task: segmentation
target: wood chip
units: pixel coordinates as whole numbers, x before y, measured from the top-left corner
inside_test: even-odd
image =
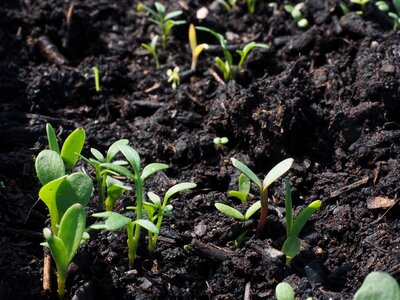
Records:
[[[377,209],[388,208],[394,205],[396,201],[393,199],[392,199],[385,197],[374,197],[376,198],[371,198],[367,200],[367,208],[370,209]]]
[[[334,198],[339,196],[344,193],[358,188],[364,185],[369,181],[369,177],[367,176],[353,183],[343,187],[331,193],[331,198]]]

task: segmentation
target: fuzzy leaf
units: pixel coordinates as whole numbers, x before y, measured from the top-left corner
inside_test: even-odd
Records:
[[[246,220],[250,219],[261,207],[261,201],[259,201],[255,202],[253,205],[252,204],[246,212],[245,217]]]
[[[90,226],[91,229],[105,229],[111,231],[117,230],[128,224],[128,223],[132,221],[131,219],[118,213],[107,211],[108,212],[103,212],[94,214],[91,216],[99,218],[104,218],[106,219],[105,223],[96,223]]]
[[[65,168],[64,163],[60,155],[56,152],[52,150],[44,150],[39,153],[36,159],[35,164],[36,173],[42,185],[48,184],[47,183],[65,175]]]
[[[159,231],[157,227],[153,223],[148,220],[141,219],[139,220],[134,221],[135,224],[137,224],[142,227],[154,234],[159,234]]]
[[[252,181],[257,185],[260,190],[262,189],[262,184],[260,180],[254,172],[250,170],[247,166],[238,160],[234,158],[231,158],[232,164],[239,170],[244,174]]]
[[[297,217],[294,221],[293,224],[290,235],[297,236],[298,236],[300,232],[313,213],[320,208],[321,204],[321,200],[316,200],[307,206]]]
[[[264,180],[262,186],[263,190],[267,189],[270,185],[285,173],[289,170],[292,165],[294,160],[291,158],[289,158],[284,160],[279,163],[269,171]]]
[[[47,123],[46,125],[46,129],[49,146],[50,150],[52,150],[60,154],[60,148],[59,150],[58,140],[54,130],[50,123]]]
[[[165,164],[159,163],[150,163],[143,169],[142,173],[141,178],[143,181],[153,174],[162,170],[169,168],[169,166]]]
[[[110,163],[118,153],[119,151],[118,145],[128,145],[129,141],[126,139],[122,139],[113,143],[109,148],[107,152],[106,159],[106,161],[104,162]]]
[[[245,220],[245,216],[239,211],[234,208],[229,206],[222,203],[215,203],[215,207],[222,213],[227,216],[230,217],[241,220]]]
[[[281,282],[276,286],[275,293],[277,300],[293,300],[295,299],[295,295],[293,289],[290,284],[285,282]]]
[[[400,299],[400,289],[399,285],[393,277],[387,273],[381,272],[372,272],[366,276],[363,283],[354,296],[354,300],[377,300]]]
[[[71,171],[75,165],[83,148],[86,136],[85,132],[83,128],[78,128],[71,133],[67,138],[64,143],[61,150],[61,156],[64,161],[66,171]]]

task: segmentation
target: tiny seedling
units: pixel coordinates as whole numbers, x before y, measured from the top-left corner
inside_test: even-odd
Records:
[[[192,23],[189,27],[189,42],[192,54],[192,57],[191,70],[195,71],[196,69],[198,58],[200,54],[204,49],[208,49],[208,44],[204,43],[203,43],[199,45],[197,43],[196,31],[195,27]]]
[[[304,3],[302,2],[295,5],[289,5],[291,4],[284,5],[284,7],[285,11],[289,13],[295,21],[300,28],[304,28],[308,26],[308,21],[303,15],[301,11],[302,7],[303,9]]]
[[[109,147],[105,156],[98,150],[92,147],[90,150],[94,158],[87,158],[81,155],[80,155],[83,160],[87,163],[92,166],[95,171],[96,177],[98,194],[99,198],[99,206],[101,207],[105,200],[107,210],[112,210],[113,207],[117,199],[115,198],[116,194],[112,194],[112,199],[110,198],[106,200],[106,193],[110,188],[110,192],[116,190],[112,186],[113,180],[109,179],[109,174],[115,175],[116,173],[109,169],[102,166],[103,163],[107,163],[119,165],[124,165],[128,162],[120,160],[113,161],[116,155],[118,154],[120,145],[126,145],[130,142],[126,139],[122,139],[115,142]],[[123,191],[131,189],[122,184],[117,184],[122,195]]]
[[[158,26],[162,39],[162,46],[165,51],[167,44],[167,40],[170,32],[172,28],[178,25],[182,25],[187,22],[183,20],[172,20],[184,13],[180,10],[178,10],[167,13],[165,6],[159,2],[155,2],[155,10],[141,3],[138,7],[138,11],[145,9],[151,16],[150,21]]]
[[[282,247],[282,251],[286,256],[286,263],[289,265],[293,257],[297,255],[300,250],[301,241],[298,236],[304,226],[314,212],[319,209],[321,205],[321,201],[317,200],[308,205],[297,217],[296,219],[293,219],[293,211],[291,191],[291,186],[289,181],[286,181],[285,186],[285,192],[286,196],[285,199],[286,221],[286,235],[287,237]]]
[[[237,66],[233,65],[233,57],[228,48],[227,43],[224,37],[220,34],[206,27],[198,26],[197,29],[203,31],[207,32],[213,35],[219,42],[223,52],[225,59],[225,61],[219,57],[215,57],[215,63],[222,73],[225,81],[231,80],[235,78],[238,71],[240,70],[248,55],[254,48],[258,48],[267,49],[270,47],[269,46],[261,43],[251,42],[244,46],[243,50],[237,50],[237,52],[240,56],[240,60]]]
[[[228,193],[229,195],[238,199],[243,203],[244,203],[247,201],[247,197],[249,193],[250,189],[250,179],[246,175],[242,173],[239,177],[238,180],[238,191],[234,190],[229,191]]]
[[[395,9],[395,12],[388,10],[390,9],[388,4],[384,1],[380,1],[376,2],[376,7],[377,5],[378,9],[384,12],[387,12],[388,16],[393,19],[394,25],[393,29],[396,30],[399,28],[400,28],[400,0],[393,0],[393,5]]]
[[[289,283],[285,282],[281,282],[276,286],[275,293],[277,300],[293,300],[295,299],[295,295],[294,291],[292,287]],[[312,300],[312,297],[309,297],[305,300]]]
[[[70,206],[63,216],[60,223],[58,232],[57,234],[48,228],[43,229],[43,234],[46,242],[41,245],[48,247],[56,264],[57,270],[58,294],[60,299],[64,298],[65,288],[65,284],[67,276],[68,267],[73,259],[80,244],[88,238],[87,232],[85,234],[86,218],[84,208],[79,204],[75,204]]]
[[[227,144],[229,141],[230,140],[226,137],[215,137],[213,140],[214,145],[218,146],[222,146]]]
[[[246,221],[250,219],[261,207],[261,203],[262,202],[258,201],[249,207],[245,214],[242,214],[241,212],[234,208],[225,204],[221,203],[215,203],[215,206],[220,212],[229,217],[243,221]]]
[[[354,13],[361,15],[362,15],[366,8],[366,5],[371,1],[369,0],[350,0],[351,3],[356,4],[360,6],[360,10],[359,10]]]
[[[235,158],[231,158],[232,164],[240,171],[250,179],[258,187],[260,194],[260,198],[261,212],[258,227],[258,233],[261,234],[264,230],[267,217],[268,213],[268,189],[270,185],[278,179],[285,173],[289,170],[293,163],[293,159],[289,158],[284,160],[279,163],[269,171],[262,182],[253,171],[244,164]],[[238,214],[235,215],[239,216]]]
[[[346,3],[347,2],[341,1],[339,2],[339,6],[342,11],[343,15],[348,15],[350,13],[350,9]]]
[[[400,288],[398,282],[390,274],[383,272],[372,272],[367,275],[362,284],[355,294],[353,300],[377,300],[400,299]]]
[[[168,82],[172,82],[172,89],[175,90],[176,90],[176,87],[180,84],[180,80],[179,71],[180,71],[179,67],[174,67],[174,69],[168,69],[166,75],[167,73],[168,81]]]
[[[164,216],[170,216],[173,209],[172,205],[168,204],[169,199],[174,195],[182,191],[183,191],[195,188],[198,185],[188,182],[180,183],[173,186],[167,191],[162,201],[159,196],[152,192],[147,193],[148,197],[151,202],[143,202],[144,207],[146,212],[147,219],[151,221],[156,227],[158,231],[161,229],[162,221]],[[154,251],[158,238],[159,234],[152,231],[148,231],[148,249],[150,252]],[[132,209],[137,210],[137,206],[131,206],[126,209]]]
[[[237,0],[217,0],[218,4],[219,3],[225,7],[227,11],[231,11],[236,5],[237,4]]]
[[[118,198],[120,198],[124,192],[132,190],[133,189],[129,186],[124,185],[124,183],[110,176],[107,176],[106,182],[107,188],[107,196],[105,200],[106,211],[112,211]]]
[[[150,52],[153,56],[155,63],[157,69],[158,67],[159,69],[160,65],[157,52],[156,49],[158,38],[160,36],[156,35],[152,38],[152,39],[150,44],[142,43],[141,46]]]
[[[92,69],[94,74],[95,86],[95,88],[96,92],[100,92],[101,91],[100,84],[100,80],[99,69],[97,67],[93,67]]]
[[[102,168],[110,170],[124,176],[133,182],[135,186],[136,200],[136,221],[129,220],[119,228],[127,224],[128,240],[128,255],[130,268],[132,268],[135,260],[140,237],[141,227],[143,227],[150,231],[159,233],[157,227],[149,221],[143,219],[143,191],[145,180],[150,176],[157,172],[167,169],[168,165],[160,163],[150,163],[141,170],[141,162],[140,157],[136,150],[128,145],[118,145],[117,148],[121,152],[128,162],[133,170],[133,173],[126,167],[112,163],[107,162],[100,165]],[[116,216],[110,212],[105,212],[103,217]],[[107,220],[105,225],[107,227]],[[101,227],[96,229],[102,229]]]
[[[257,0],[246,0],[246,2],[248,9],[250,15],[253,15],[255,12]]]

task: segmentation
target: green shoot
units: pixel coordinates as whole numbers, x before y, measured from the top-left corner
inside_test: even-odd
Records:
[[[243,50],[237,50],[241,58],[238,65],[236,66],[233,65],[233,59],[232,55],[228,49],[226,40],[222,35],[206,27],[198,26],[196,28],[199,30],[207,32],[213,35],[219,42],[223,52],[225,60],[224,60],[219,57],[215,57],[215,63],[222,73],[225,81],[233,80],[236,76],[237,73],[241,68],[243,64],[251,50],[255,48],[259,48],[268,49],[269,47],[268,45],[259,43],[252,42],[244,46]]]
[[[261,203],[262,202],[258,201],[252,205],[250,206],[244,215],[239,211],[232,207],[222,203],[215,203],[215,206],[220,212],[229,217],[243,221],[246,221],[250,219],[261,207]]]
[[[230,196],[238,198],[242,203],[245,203],[247,201],[247,197],[249,193],[250,189],[250,180],[246,175],[242,174],[241,174],[238,179],[239,187],[238,191],[232,190],[227,193],[230,195]]]
[[[176,90],[176,87],[180,84],[180,80],[179,71],[180,71],[179,67],[174,67],[174,69],[168,69],[167,72],[168,82],[172,82],[172,89],[175,90]]]
[[[350,10],[348,6],[344,1],[340,1],[339,4],[339,6],[342,11],[343,15],[348,15],[350,12]]]
[[[160,36],[156,35],[152,38],[152,40],[150,44],[142,43],[141,46],[147,50],[152,54],[155,61],[156,67],[157,68],[161,67],[160,66],[160,65],[157,52],[156,53],[156,49],[158,38]]]
[[[156,227],[158,231],[161,229],[162,221],[164,216],[169,216],[173,209],[172,205],[168,204],[169,199],[174,195],[182,191],[183,191],[195,188],[197,185],[193,183],[188,182],[184,182],[173,186],[167,191],[164,197],[162,203],[160,197],[154,193],[150,192],[147,195],[151,202],[143,202],[144,207],[146,211],[147,219],[151,221]],[[158,232],[148,231],[148,249],[150,252],[154,251],[158,238],[159,234]],[[137,210],[137,207],[127,207],[127,209],[133,209]]]
[[[287,237],[282,247],[282,251],[286,256],[286,261],[288,265],[293,258],[293,257],[297,255],[300,250],[301,241],[298,237],[300,232],[308,220],[314,212],[320,208],[321,204],[320,200],[315,201],[310,204],[298,215],[296,219],[293,218],[293,212],[291,192],[291,186],[289,181],[286,181],[285,186],[285,192],[286,196],[285,199],[286,221],[286,233]]]
[[[301,11],[304,5],[305,4],[301,2],[297,4],[293,6],[294,5],[284,5],[284,7],[285,11],[289,13],[295,21],[300,28],[304,28],[308,26],[308,21],[303,15]]]
[[[269,171],[262,182],[261,181],[254,172],[250,170],[247,166],[238,160],[234,158],[231,159],[233,165],[240,171],[250,179],[258,187],[260,194],[261,212],[258,227],[258,233],[260,234],[264,231],[266,220],[268,213],[268,189],[270,185],[278,179],[285,173],[289,170],[293,163],[293,159],[289,158],[282,161]]]
[[[396,30],[399,28],[400,28],[400,0],[393,0],[393,5],[396,11],[396,12],[389,11],[389,5],[384,1],[380,1],[376,2],[376,7],[377,5],[378,9],[384,12],[387,12],[388,16],[393,19],[393,23],[394,25],[393,29]]]
[[[155,173],[168,168],[168,165],[159,163],[150,163],[141,170],[141,162],[140,157],[136,150],[127,145],[118,145],[117,147],[129,163],[133,171],[133,173],[126,167],[112,163],[107,162],[101,164],[101,167],[112,171],[124,176],[133,182],[135,186],[136,198],[136,221],[127,222],[128,242],[128,255],[130,268],[132,268],[135,260],[140,237],[141,227],[145,227],[146,229],[151,231],[146,224],[142,225],[146,220],[143,220],[143,192],[145,180]],[[154,226],[149,220],[149,222]]]
[[[294,291],[292,287],[289,283],[286,282],[282,282],[278,284],[275,289],[275,295],[277,299],[278,300],[293,300],[295,299],[295,295]]]
[[[138,10],[145,9],[151,16],[150,21],[158,26],[162,39],[162,46],[165,51],[167,44],[167,40],[170,32],[172,28],[178,25],[182,25],[187,22],[183,20],[172,20],[184,13],[180,10],[174,11],[167,13],[165,6],[159,2],[155,2],[155,10],[141,3],[140,8],[138,5]]]
[[[105,156],[98,150],[92,147],[90,150],[94,158],[87,158],[81,155],[81,158],[87,163],[92,166],[95,171],[96,177],[98,194],[99,198],[99,207],[103,206],[103,204],[106,200],[106,193],[109,186],[107,182],[109,176],[107,175],[110,174],[114,175],[117,174],[110,169],[102,166],[103,163],[111,163],[117,165],[124,165],[128,163],[124,161],[113,161],[116,155],[118,154],[120,145],[126,145],[130,142],[126,139],[122,139],[115,142],[109,147]],[[113,207],[117,199],[109,199],[106,204],[107,210],[112,210]],[[128,189],[122,188],[126,190]]]
[[[400,288],[398,282],[390,274],[383,272],[372,272],[367,275],[362,284],[355,294],[353,300],[381,300],[396,299],[400,299]]]
[[[204,43],[199,45],[197,43],[196,31],[195,27],[192,23],[189,27],[189,42],[192,54],[192,57],[191,70],[195,71],[196,69],[199,54],[205,49],[208,49],[209,45]]]
[[[41,245],[48,247],[56,264],[57,270],[58,291],[58,295],[61,300],[64,296],[65,292],[65,283],[66,281],[68,268],[76,252],[84,237],[86,222],[86,218],[84,208],[79,204],[74,204],[68,208],[61,220],[60,227],[59,225],[58,235],[48,228],[44,228],[43,232],[46,242]]]
[[[351,3],[356,4],[360,6],[360,10],[355,12],[357,13],[356,14],[362,15],[365,10],[366,6],[370,1],[371,0],[350,0]]]
[[[230,140],[226,137],[216,137],[213,139],[213,143],[216,145],[224,145],[228,143],[229,141]]]
[[[97,67],[93,67],[92,69],[94,74],[95,84],[95,88],[96,92],[100,92],[101,88],[100,90],[100,80],[99,69]]]
[[[231,11],[236,5],[237,4],[237,0],[217,0],[218,4],[219,3],[225,7],[227,11]]]
[[[246,230],[240,234],[236,239],[234,242],[235,249],[236,248],[240,248],[244,242],[250,239],[247,235],[248,231],[249,230]]]
[[[122,182],[110,176],[107,176],[106,182],[107,186],[107,196],[105,200],[106,210],[108,211],[112,211],[116,202],[118,198],[122,196],[122,194],[126,191],[130,191],[132,188],[123,184]]]
[[[248,9],[250,15],[253,15],[255,11],[256,5],[257,0],[246,0],[247,5]]]

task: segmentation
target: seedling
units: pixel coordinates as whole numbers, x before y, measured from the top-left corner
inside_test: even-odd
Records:
[[[57,270],[58,294],[59,298],[62,299],[65,293],[65,284],[67,276],[67,271],[70,264],[75,255],[78,248],[82,241],[88,238],[84,238],[85,234],[86,218],[84,208],[79,204],[75,204],[70,206],[63,216],[60,223],[58,232],[57,234],[48,228],[43,229],[43,234],[46,242],[41,245],[48,247],[56,264]]]
[[[219,42],[223,52],[225,59],[225,61],[218,57],[215,58],[215,64],[220,70],[223,74],[224,80],[227,81],[231,80],[235,78],[238,71],[240,70],[248,55],[254,48],[258,48],[267,49],[270,47],[269,46],[261,43],[251,42],[244,46],[243,50],[239,50],[235,51],[240,55],[240,60],[237,66],[233,66],[233,58],[230,52],[227,47],[227,43],[224,37],[220,34],[206,27],[198,26],[197,29],[203,31],[207,32],[213,35]]]
[[[118,165],[124,165],[128,162],[119,160],[113,161],[119,150],[118,145],[126,145],[130,142],[126,139],[122,139],[113,143],[109,148],[105,156],[98,150],[92,147],[90,150],[94,158],[87,158],[81,155],[80,155],[83,160],[87,163],[92,166],[95,171],[96,177],[99,200],[99,206],[101,207],[105,201],[107,211],[108,210],[112,210],[116,200],[115,196],[120,193],[121,193],[117,198],[126,190],[130,190],[130,188],[125,186],[121,183],[122,184],[115,184],[120,188],[112,187],[112,183],[116,183],[107,175],[111,174],[113,175],[117,174],[110,169],[101,165],[104,163],[110,163]],[[108,198],[109,193],[107,192],[108,188],[113,195],[109,198],[106,201],[106,191]],[[115,189],[119,189],[119,193],[115,193]]]
[[[227,10],[227,11],[231,11],[236,5],[237,4],[237,0],[217,0],[217,2],[223,5]]]
[[[295,295],[294,291],[292,287],[289,283],[285,282],[281,282],[276,286],[275,293],[277,300],[293,300],[295,299]],[[312,297],[309,297],[305,300],[312,300]]]
[[[196,31],[195,27],[192,23],[189,27],[189,42],[192,54],[192,57],[191,70],[195,71],[196,69],[198,58],[200,54],[204,49],[208,49],[208,44],[204,43],[203,43],[199,45],[197,43]]]
[[[155,35],[152,39],[150,44],[142,43],[141,46],[150,52],[153,56],[155,63],[157,69],[158,67],[159,69],[160,65],[157,52],[156,53],[156,48],[159,35]]]
[[[396,12],[389,11],[389,5],[384,1],[380,1],[376,2],[376,7],[377,5],[378,9],[384,12],[387,12],[388,16],[393,19],[394,24],[394,28],[392,29],[397,30],[400,26],[400,0],[393,0],[393,5],[396,11]]]
[[[168,82],[172,82],[172,89],[175,90],[176,90],[176,87],[180,84],[180,80],[179,71],[180,71],[179,67],[174,67],[174,69],[168,69],[167,72]]]
[[[357,14],[362,15],[365,10],[366,6],[370,1],[371,0],[350,0],[351,3],[356,4],[360,6],[360,10],[355,12]]]
[[[137,10],[145,9],[152,17],[150,21],[158,26],[162,39],[162,46],[164,50],[166,49],[168,36],[172,28],[178,25],[182,25],[187,22],[183,20],[172,20],[184,13],[180,10],[174,11],[167,13],[165,6],[159,2],[155,2],[155,10],[141,3]]]
[[[400,299],[400,288],[395,278],[393,278],[390,274],[383,272],[372,272],[366,276],[362,285],[357,291],[354,296],[353,300],[379,300],[396,299]]]
[[[350,10],[348,6],[344,1],[340,1],[339,4],[339,6],[342,11],[343,15],[348,15],[350,12]]]
[[[287,237],[282,247],[282,251],[286,256],[286,263],[289,265],[293,257],[297,255],[300,250],[301,240],[297,237],[302,229],[313,213],[320,208],[321,204],[321,200],[317,200],[308,205],[297,217],[296,219],[293,219],[293,212],[291,192],[291,186],[289,181],[286,181],[285,186],[285,192],[286,196],[285,199],[286,221],[286,233]]]
[[[250,219],[261,207],[261,203],[262,202],[258,201],[251,205],[243,216],[241,212],[234,208],[225,204],[221,203],[215,203],[215,206],[220,212],[229,217],[243,221],[246,221]]]
[[[230,140],[226,137],[215,137],[213,140],[214,145],[218,146],[222,146],[227,144],[229,141]]]
[[[243,203],[246,203],[248,194],[249,194],[250,188],[250,179],[244,174],[240,174],[239,178],[238,179],[238,187],[239,187],[238,191],[232,190],[228,192],[229,195],[238,199]]]
[[[261,212],[258,227],[258,233],[260,234],[264,231],[266,220],[268,213],[268,190],[269,186],[285,173],[289,170],[293,163],[293,159],[289,158],[284,160],[279,163],[269,171],[262,182],[253,171],[244,164],[235,158],[231,158],[232,164],[240,171],[250,179],[259,188],[260,196]]]
[[[247,5],[248,9],[250,15],[253,15],[255,11],[257,0],[246,0]]]
[[[129,265],[132,269],[136,255],[140,237],[141,227],[158,234],[158,230],[152,222],[143,219],[143,190],[145,181],[147,178],[155,173],[168,168],[168,165],[159,163],[150,163],[141,170],[141,162],[140,157],[136,150],[127,145],[118,145],[117,147],[129,163],[133,170],[133,174],[127,167],[108,162],[100,164],[102,168],[111,170],[127,178],[133,182],[135,186],[136,198],[136,221],[128,220],[130,221],[125,220],[123,225],[117,228],[127,225],[128,239],[128,251]],[[103,217],[109,218],[108,219],[105,226],[109,226],[107,222],[111,216],[115,216],[115,213],[109,212],[105,212]],[[110,221],[112,223],[115,217]]]
[[[304,28],[308,26],[308,21],[303,15],[301,11],[304,5],[302,2],[295,5],[294,6],[289,4],[285,5],[284,6],[285,11],[289,13],[295,21],[300,28]]]
[[[158,232],[161,228],[162,221],[164,216],[169,216],[173,210],[173,206],[168,203],[169,199],[174,195],[182,191],[188,190],[196,187],[198,185],[188,182],[173,185],[166,193],[164,197],[162,203],[160,197],[152,192],[147,193],[149,200],[152,202],[143,202],[144,207],[146,212],[147,219],[151,221],[156,227],[158,231],[156,232],[148,230],[148,249],[150,252],[154,251],[158,238],[159,234]],[[126,209],[132,209],[137,210],[137,206],[133,207],[131,206]]]
[[[107,176],[106,182],[107,186],[107,196],[105,202],[107,212],[108,211],[112,211],[115,204],[118,198],[120,198],[125,191],[130,191],[132,188],[129,186],[124,185],[123,182],[111,177],[112,176]]]
[[[95,88],[96,92],[100,92],[101,88],[100,90],[100,80],[99,69],[97,67],[93,67],[92,69],[94,74],[95,86]]]

